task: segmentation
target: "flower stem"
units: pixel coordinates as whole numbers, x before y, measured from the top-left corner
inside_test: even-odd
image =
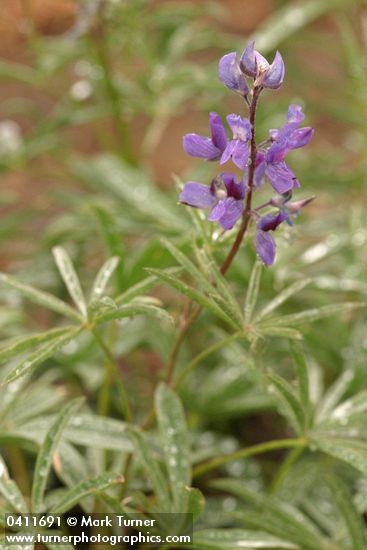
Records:
[[[109,369],[106,373],[106,384],[108,383],[109,388],[111,389],[113,379],[115,382],[120,396],[122,408],[124,413],[125,420],[128,422],[132,422],[132,414],[127,394],[125,387],[121,378],[121,374],[118,366],[111,352],[95,328],[92,328],[91,331],[94,337],[100,348],[103,352],[105,356],[106,360],[106,369]],[[104,393],[106,390],[104,387]]]
[[[229,462],[231,462],[242,458],[246,458],[251,456],[285,448],[304,448],[307,444],[306,438],[294,438],[292,439],[284,439],[274,440],[259,444],[239,450],[233,453],[217,457],[194,468],[193,473],[193,477],[198,477]]]
[[[255,124],[257,103],[262,89],[261,87],[255,87],[253,91],[252,100],[249,106],[249,118],[252,130],[251,136],[250,153],[250,161],[248,181],[248,188],[243,216],[241,225],[235,240],[219,271],[224,275],[230,267],[239,249],[250,223],[252,212],[252,200],[257,149],[255,133]],[[202,310],[202,306],[196,306],[191,313],[184,315],[181,325],[181,329],[176,338],[169,359],[166,377],[167,384],[172,385],[175,368],[179,352],[191,325],[197,318]]]

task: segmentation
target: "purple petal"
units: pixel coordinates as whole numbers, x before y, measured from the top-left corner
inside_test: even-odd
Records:
[[[242,54],[240,60],[240,67],[243,72],[248,76],[255,78],[256,77],[257,69],[255,54],[254,46],[255,42],[250,42]]]
[[[214,207],[211,212],[207,219],[210,221],[219,221],[221,217],[225,214],[225,205],[224,203],[226,199],[223,199],[218,202]]]
[[[212,206],[217,201],[210,187],[196,182],[187,182],[179,196],[179,200],[183,203],[193,207],[202,208],[208,208]]]
[[[242,215],[243,209],[243,204],[242,200],[236,200],[230,197],[225,199],[221,201],[215,206],[210,215],[208,219],[211,221],[218,221],[224,230],[228,230],[232,228]]]
[[[258,151],[256,157],[255,166],[254,179],[254,183],[255,187],[258,187],[262,184],[266,169],[266,158],[264,153],[260,151]]]
[[[221,118],[216,112],[210,112],[210,126],[212,139],[212,143],[222,152],[227,145],[228,140],[227,135]]]
[[[306,127],[295,130],[288,138],[288,143],[289,149],[294,149],[302,147],[308,144],[312,137],[314,133],[313,128],[309,127]]]
[[[276,253],[276,244],[274,239],[271,234],[270,234],[259,229],[256,232],[255,243],[257,252],[260,258],[265,265],[269,266],[273,264],[275,259]]]
[[[286,162],[280,162],[273,164],[268,164],[266,170],[266,174],[271,184],[276,191],[281,194],[285,193],[292,189],[299,186],[299,183],[293,173],[285,163]]]
[[[293,104],[288,107],[288,123],[292,123],[296,122],[299,126],[304,119],[304,115],[302,111],[302,106]]]
[[[233,174],[225,173],[221,174],[221,178],[226,188],[228,197],[232,197],[237,200],[243,200],[245,195],[245,182],[241,181],[237,183]]]
[[[272,164],[277,163],[283,161],[286,155],[290,149],[288,145],[288,141],[284,139],[283,140],[274,142],[270,147],[267,152],[266,156],[267,162]]]
[[[273,231],[284,221],[288,218],[288,211],[283,210],[275,214],[269,214],[263,217],[257,222],[257,226],[259,230],[266,231]]]
[[[270,66],[262,82],[262,85],[267,88],[276,89],[280,87],[284,79],[285,71],[284,63],[281,54],[277,51],[273,62]]]
[[[239,139],[245,142],[250,140],[252,132],[251,131],[251,126],[250,121],[246,118],[242,119],[239,115],[231,114],[226,117],[227,122],[231,129],[233,133],[233,139]]]
[[[242,170],[244,170],[247,164],[249,157],[250,152],[248,144],[240,140],[234,140],[235,145],[232,152],[232,160],[235,165]]]
[[[192,133],[190,134],[186,134],[183,138],[183,147],[186,153],[191,156],[196,157],[203,158],[209,160],[215,160],[219,158],[222,151],[213,144],[211,139],[197,134]]]
[[[245,96],[249,93],[249,89],[245,79],[241,71],[237,60],[237,56],[236,52],[231,52],[231,53],[224,55],[219,62],[218,73],[219,78],[228,88],[240,93]]]
[[[246,167],[249,156],[249,149],[248,144],[240,140],[231,140],[228,144],[220,160],[220,164],[224,164],[226,162],[231,158],[236,166],[242,170]]]

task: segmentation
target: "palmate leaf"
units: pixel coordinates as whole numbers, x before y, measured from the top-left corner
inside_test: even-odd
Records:
[[[69,510],[74,506],[82,499],[89,495],[98,493],[116,484],[123,483],[124,479],[122,476],[109,473],[105,473],[89,480],[84,480],[68,491],[62,497],[58,503],[54,504],[50,513],[55,514],[62,514]]]
[[[120,260],[118,256],[113,256],[106,261],[100,269],[94,281],[89,301],[91,303],[101,298],[112,275],[116,269],[118,265]]]
[[[191,485],[191,468],[189,460],[190,451],[189,438],[183,407],[180,400],[174,391],[166,385],[162,383],[158,387],[155,396],[155,405],[157,416],[160,439],[163,445],[164,458],[170,482],[170,486],[173,496],[173,500],[176,512],[186,512],[185,496],[187,496],[185,489]]]
[[[67,304],[61,300],[46,292],[40,290],[28,285],[21,283],[11,276],[1,273],[0,274],[0,283],[1,283],[17,291],[22,296],[30,300],[55,312],[79,322],[83,319],[81,315]]]
[[[56,265],[72,299],[84,318],[87,317],[87,307],[85,298],[81,287],[80,282],[68,253],[61,247],[54,247],[52,251]]]
[[[302,512],[294,506],[281,501],[275,497],[262,494],[249,489],[245,481],[226,478],[211,482],[212,486],[236,497],[248,505],[245,512],[241,516],[243,522],[246,527],[249,526],[254,529],[263,529],[275,536],[282,537],[286,536],[289,541],[303,550],[319,550],[325,548],[324,539],[322,534],[318,527]]]
[[[44,506],[44,494],[48,477],[50,472],[53,456],[61,438],[63,432],[72,415],[85,399],[77,398],[64,406],[51,426],[39,451],[36,462],[32,487],[31,499],[32,511],[37,513],[42,511]]]
[[[54,338],[38,348],[35,352],[31,353],[28,357],[15,366],[6,376],[3,384],[7,384],[12,381],[26,374],[53,355],[64,346],[78,335],[82,331],[82,327],[78,327],[76,328],[68,329],[61,335]]]
[[[225,550],[246,549],[250,550],[261,549],[271,549],[275,550],[288,549],[300,550],[298,546],[282,539],[261,531],[254,531],[238,529],[212,529],[194,532],[194,548],[202,550]]]
[[[155,275],[166,283],[179,291],[207,309],[217,317],[226,322],[234,328],[238,330],[238,328],[242,329],[235,320],[228,316],[228,314],[209,298],[204,294],[196,289],[186,284],[176,277],[164,270],[152,269],[147,269],[148,272]]]
[[[0,454],[0,494],[11,507],[14,510],[19,513],[25,513],[29,512],[28,506],[24,499],[23,495],[15,481],[11,479],[4,460]]]

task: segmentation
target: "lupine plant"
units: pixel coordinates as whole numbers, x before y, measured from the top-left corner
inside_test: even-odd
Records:
[[[270,63],[250,40],[240,57],[233,51],[220,58],[215,84],[200,65],[185,61],[184,54],[229,42],[225,36],[216,45],[210,33],[197,33],[197,8],[181,8],[182,27],[176,28],[175,12],[164,6],[154,25],[145,0],[135,4],[93,2],[94,9],[109,8],[94,32],[81,16],[58,52],[41,50],[39,70],[0,65],[2,72],[15,70],[17,77],[42,87],[57,65],[76,59],[85,84],[72,89],[104,98],[101,103],[70,108],[70,97],[62,99],[50,118],[0,160],[4,171],[24,166],[46,150],[55,151],[54,162],[84,188],[63,191],[60,201],[65,209],[45,230],[34,258],[16,266],[16,274],[1,273],[0,345],[0,526],[6,513],[113,513],[156,518],[160,534],[166,529],[161,513],[191,513],[194,528],[193,547],[198,550],[267,549],[322,550],[366,550],[367,464],[365,358],[365,267],[366,219],[363,209],[354,208],[347,222],[334,205],[326,214],[307,188],[314,169],[305,170],[301,149],[312,140],[313,128],[303,125],[304,113],[297,100],[284,110],[285,66],[279,51]],[[219,100],[209,115],[210,132],[184,134],[183,150],[200,161],[187,178],[165,191],[152,184],[146,163],[183,100],[207,94],[210,83]],[[117,146],[93,157],[57,154],[62,129],[88,119],[97,120],[111,113]],[[115,78],[108,52],[108,26],[111,13],[129,22],[123,37],[129,57],[137,47],[144,62],[141,73]],[[143,112],[150,119],[143,143],[134,148],[128,138],[130,115]],[[352,44],[354,76],[364,90],[357,45],[351,38],[346,20],[339,23]],[[240,114],[219,114],[228,87]],[[328,6],[312,1],[296,20],[311,18]],[[290,30],[285,16],[282,25],[272,22],[269,40]],[[77,40],[83,55],[93,43],[90,64],[80,64]],[[320,171],[331,159],[316,163],[316,149],[307,153]],[[155,33],[141,34],[141,21],[152,23]],[[278,129],[263,130],[275,111]],[[176,524],[176,534],[185,534],[187,523]],[[291,167],[304,174],[302,187]],[[34,34],[32,45],[37,52],[40,37]],[[97,127],[101,142],[107,136]]]

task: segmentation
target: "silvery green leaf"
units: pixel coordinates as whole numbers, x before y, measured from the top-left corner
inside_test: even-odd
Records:
[[[64,494],[58,503],[54,504],[50,513],[53,514],[62,514],[74,507],[79,501],[89,495],[98,493],[118,483],[122,483],[124,481],[123,477],[115,474],[107,473],[102,473],[104,474],[91,479],[83,480]]]
[[[303,408],[296,395],[292,386],[283,378],[275,373],[269,373],[265,376],[269,381],[268,389],[269,393],[273,396],[275,401],[278,405],[279,410],[287,419],[297,434],[302,434],[305,426],[305,417]]]
[[[109,281],[111,277],[118,265],[120,260],[118,256],[113,256],[106,261],[101,268],[98,273],[93,284],[93,286],[89,302],[92,303],[92,302],[100,299],[104,292]]]
[[[208,530],[196,531],[194,534],[194,548],[202,550],[225,550],[246,549],[250,550],[261,549],[286,550],[284,549],[295,550],[299,550],[298,546],[287,541],[261,531],[254,531],[238,529],[212,529]]]
[[[172,505],[167,484],[159,465],[146,439],[145,434],[131,430],[129,433],[131,440],[134,445],[137,457],[140,463],[152,485],[155,495],[157,501],[157,505],[161,513],[170,512],[172,509]]]
[[[25,513],[30,512],[24,498],[16,482],[11,479],[4,460],[0,454],[0,493],[5,500],[16,512],[21,513]]]
[[[262,271],[262,264],[260,261],[256,260],[252,269],[248,286],[244,308],[244,316],[246,324],[250,323],[253,313],[255,307],[257,302],[259,290]]]
[[[82,327],[75,328],[66,330],[62,335],[54,337],[51,341],[51,339],[45,344],[41,346],[34,352],[29,355],[22,361],[18,364],[8,373],[3,382],[3,384],[7,384],[12,381],[24,375],[50,357],[78,335],[81,331]]]
[[[176,512],[186,512],[185,496],[187,496],[185,489],[190,486],[191,482],[190,449],[188,432],[183,407],[176,393],[165,384],[161,382],[155,394],[155,405],[160,436],[163,446],[164,458],[170,481],[170,485],[173,495],[173,499]]]
[[[306,286],[312,282],[312,279],[308,278],[307,279],[303,279],[294,283],[282,291],[272,300],[263,308],[260,311],[255,317],[254,322],[258,322],[271,314],[271,313],[294,295],[301,291]]]
[[[85,399],[78,398],[71,401],[64,406],[50,427],[38,454],[35,467],[34,474],[31,497],[32,511],[37,513],[43,511],[44,501],[44,495],[47,481],[50,471],[55,452],[60,441],[63,432],[72,415]]]
[[[61,247],[54,247],[52,251],[56,265],[72,299],[82,315],[85,319],[87,316],[87,307],[85,298],[81,287],[80,282],[68,253]]]
[[[170,286],[171,286],[190,298],[210,311],[216,316],[227,322],[229,324],[236,329],[241,328],[235,320],[229,317],[225,311],[204,294],[196,289],[188,285],[179,279],[163,270],[151,269],[147,270],[158,277]]]
[[[22,296],[38,304],[69,318],[80,322],[82,318],[80,314],[63,301],[50,294],[18,281],[15,278],[0,272],[0,283],[1,283],[16,290]]]

